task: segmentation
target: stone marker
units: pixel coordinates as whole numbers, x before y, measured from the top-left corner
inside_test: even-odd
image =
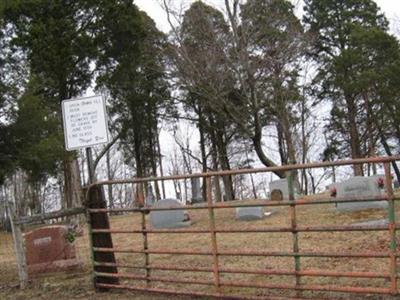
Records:
[[[341,198],[357,198],[355,197],[368,198],[381,197],[384,193],[383,189],[379,187],[379,178],[383,177],[379,175],[377,176],[366,177],[360,176],[356,176],[335,185],[336,191],[336,197]],[[337,203],[336,208],[341,211],[355,211],[374,208],[387,208],[388,204],[387,201],[353,201],[355,202],[341,203]]]
[[[236,219],[241,220],[258,220],[264,218],[264,207],[237,207],[236,210]]]
[[[150,222],[154,228],[173,228],[186,227],[191,225],[191,223],[187,213],[183,210],[162,210],[158,211],[150,211]],[[153,208],[167,208],[182,207],[182,204],[178,200],[174,199],[162,199],[154,204]]]
[[[270,182],[269,186],[271,197],[271,201],[272,199],[273,195],[276,200],[274,201],[281,200],[288,200],[289,198],[288,186],[287,179],[280,179]],[[295,198],[297,198],[299,189],[294,181],[294,188]],[[281,192],[282,199],[279,199],[279,194],[277,191]]]
[[[275,189],[271,191],[271,201],[282,201],[283,199],[283,195],[281,190]]]
[[[147,189],[147,192],[145,200],[145,205],[146,207],[150,207],[153,206],[155,199],[155,198],[152,187],[150,184]]]
[[[202,192],[201,189],[200,178],[196,177],[197,178],[191,178],[191,188],[192,192],[191,203],[194,204],[203,202]]]
[[[25,234],[26,254],[26,260],[28,268],[28,274],[33,275],[36,273],[40,273],[71,270],[82,266],[81,262],[77,260],[74,243],[67,240],[68,236],[68,230],[66,226],[47,226],[29,232]]]

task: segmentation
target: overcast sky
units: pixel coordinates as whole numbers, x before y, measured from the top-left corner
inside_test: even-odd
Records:
[[[151,17],[156,23],[159,29],[165,32],[169,31],[169,26],[167,20],[166,14],[162,8],[160,4],[164,0],[135,0],[135,3]],[[396,28],[400,28],[400,0],[375,0],[375,1],[384,13],[391,23],[391,27],[397,33],[395,34],[400,34],[400,30],[396,30]],[[171,3],[174,7],[176,9],[189,7],[190,3],[195,2],[195,0],[167,0],[167,2]],[[224,6],[224,0],[206,0],[202,2],[207,3],[222,9]],[[302,1],[296,0],[291,2],[297,3]],[[397,19],[399,24],[395,24]]]

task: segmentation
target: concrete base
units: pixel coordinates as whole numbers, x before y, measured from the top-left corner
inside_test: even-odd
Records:
[[[34,277],[36,273],[37,274],[42,273],[48,273],[55,272],[68,271],[75,270],[83,268],[83,262],[76,259],[66,259],[64,260],[59,260],[51,262],[43,263],[36,264],[27,266],[29,277]]]

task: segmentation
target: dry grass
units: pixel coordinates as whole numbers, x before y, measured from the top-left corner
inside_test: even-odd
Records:
[[[85,268],[82,272],[70,274],[59,274],[36,279],[30,288],[25,291],[7,288],[0,289],[0,299],[25,299],[29,297],[37,299],[114,299],[165,299],[165,296],[148,296],[123,292],[115,292],[103,294],[94,294],[91,284],[90,267],[90,256],[86,232],[83,237],[77,239],[77,251],[80,257],[85,263]],[[388,231],[382,232],[343,232],[299,233],[300,251],[359,252],[387,250],[390,242]],[[387,212],[380,210],[367,210],[362,212],[346,213],[338,213],[332,205],[307,205],[296,208],[298,226],[347,225],[362,221],[386,218]],[[237,233],[235,234],[218,234],[218,250],[235,250],[292,251],[292,233]],[[317,269],[321,270],[389,272],[389,259],[310,258],[301,258],[301,269]],[[204,234],[149,234],[149,247],[153,250],[161,249],[178,250],[188,249],[211,251],[210,233]],[[285,207],[275,208],[276,212],[271,216],[259,221],[236,221],[234,209],[219,209],[215,211],[217,228],[248,228],[289,226],[289,209]],[[220,265],[227,268],[276,269],[294,269],[294,259],[289,257],[220,257]],[[0,276],[1,282],[9,283],[17,279],[15,268],[10,234],[0,233],[1,246],[0,251]],[[151,264],[212,268],[212,257],[202,256],[150,255]],[[302,284],[327,284],[341,286],[376,287],[389,287],[389,281],[382,279],[364,279],[303,277]],[[241,280],[242,281],[293,284],[295,279],[291,276],[278,276],[222,274],[222,280],[227,281]],[[139,234],[117,234],[113,236],[114,247],[124,248],[143,249],[143,237]],[[111,228],[140,229],[140,215],[130,214],[111,217]],[[223,292],[262,296],[272,295],[286,297],[293,296],[293,292],[274,290],[223,288]],[[168,271],[152,271],[152,276],[177,278],[213,280],[212,273],[187,273]],[[209,227],[207,210],[189,211],[193,222],[192,229],[204,229]],[[304,292],[302,296],[308,296],[344,299],[393,299],[389,297],[373,296],[352,297],[342,294],[316,293]],[[144,265],[144,254],[117,254],[117,262],[133,265]],[[182,290],[211,291],[212,287],[197,285],[188,286],[153,283],[152,287],[169,288],[178,288]],[[135,269],[122,269],[120,272],[144,275],[144,271]],[[123,281],[127,283],[145,287],[144,282]],[[400,211],[400,202],[397,206],[397,211]]]

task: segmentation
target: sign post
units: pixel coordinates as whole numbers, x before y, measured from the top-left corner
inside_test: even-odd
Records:
[[[94,173],[92,159],[91,147],[97,145],[106,143],[110,140],[107,123],[106,108],[104,99],[100,96],[93,96],[87,97],[66,100],[62,101],[62,108],[64,131],[66,149],[69,151],[86,148],[86,152],[88,163],[89,183],[92,183],[94,178]]]
[[[62,101],[62,110],[66,151],[76,150],[86,148],[86,152],[88,164],[89,184],[95,182],[95,173],[92,156],[91,147],[110,142],[107,123],[106,108],[104,99],[100,96],[87,97],[74,99],[70,99]],[[98,266],[95,264],[116,264],[114,252],[96,252],[93,248],[108,248],[113,249],[112,238],[110,232],[100,233],[93,233],[92,230],[103,229],[110,229],[109,219],[107,212],[91,214],[88,210],[88,222],[90,238],[93,252],[94,272],[95,270],[94,284],[101,283],[114,284],[118,284],[118,278],[99,276],[96,272],[117,274],[117,267],[113,266]],[[88,209],[103,209],[107,207],[102,187],[98,185],[90,186],[87,195],[86,204]]]

